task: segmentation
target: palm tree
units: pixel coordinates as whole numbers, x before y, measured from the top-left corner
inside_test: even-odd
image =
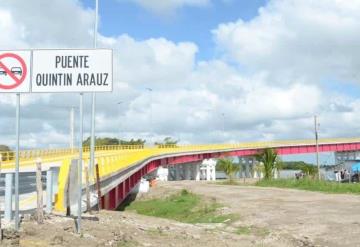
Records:
[[[239,171],[239,166],[238,166],[234,163],[232,159],[226,158],[221,158],[223,159],[219,159],[217,162],[218,169],[224,172],[229,178],[230,182],[233,182],[233,178],[235,173],[238,171]]]
[[[261,178],[261,176],[264,172],[264,166],[261,162],[257,162],[254,167],[254,174],[255,172],[258,176],[258,180],[262,179]]]
[[[304,165],[301,167],[301,171],[311,178],[314,178],[318,173],[318,168],[316,166],[310,165]]]
[[[278,156],[277,155],[275,162],[275,171],[273,171],[277,173],[277,178],[280,178],[280,170],[282,170],[283,166],[283,164],[282,159]]]
[[[281,162],[275,150],[270,148],[266,148],[260,153],[256,155],[256,157],[257,161],[263,164],[264,173],[264,177],[265,179],[269,179],[273,178],[274,173],[277,169],[278,170],[278,172],[281,167]]]

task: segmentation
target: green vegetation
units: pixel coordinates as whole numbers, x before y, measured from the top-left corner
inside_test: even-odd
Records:
[[[216,184],[225,185],[240,185],[242,184],[238,181],[240,180],[222,180],[224,181],[218,180],[220,181],[216,181]]]
[[[301,169],[302,172],[307,175],[311,177],[311,178],[315,178],[318,174],[318,168],[316,166],[312,165],[305,165],[307,166],[303,166]]]
[[[165,236],[167,235],[167,233],[163,231],[164,230],[160,227],[156,228],[150,228],[145,230],[145,231],[148,235]]]
[[[235,232],[236,233],[240,235],[249,235],[251,232],[251,228],[246,226],[241,226],[240,228],[239,226]]]
[[[120,241],[117,245],[119,247],[131,247],[144,246],[142,245],[141,245],[137,242],[133,240],[125,241],[124,240]]]
[[[159,147],[176,147],[178,142],[179,142],[178,140],[174,140],[170,137],[166,137],[165,139],[164,137],[164,140],[160,142],[155,142],[155,145]]]
[[[307,166],[313,166],[313,164],[311,164],[301,161],[283,161],[283,165],[282,168],[286,170],[301,170],[302,167]]]
[[[132,139],[128,141],[124,140],[120,140],[115,138],[104,137],[106,138],[96,138],[95,145],[97,146],[116,145],[139,145],[143,146],[145,144],[146,140],[138,139],[137,140],[133,139]],[[89,137],[83,142],[83,146],[87,147],[90,146],[90,137]]]
[[[4,145],[1,145],[0,143],[0,152],[4,152],[11,151],[11,150],[8,146]]]
[[[360,194],[360,184],[356,184],[340,183],[321,180],[311,179],[304,178],[306,179],[293,180],[295,179],[287,179],[265,180],[261,180],[256,183],[257,186],[268,187],[291,188],[312,191],[316,191],[330,193],[341,193]]]
[[[224,159],[219,159],[217,162],[217,166],[216,166],[219,170],[224,172],[228,177],[229,179],[229,183],[232,184],[233,182],[235,173],[239,171],[240,169],[240,167],[238,165],[234,164],[233,160],[228,158],[222,158]]]
[[[2,157],[2,161],[9,160],[15,159],[14,158],[14,152],[6,145],[0,145],[0,152]]]
[[[235,233],[241,235],[254,235],[262,237],[264,237],[269,234],[269,230],[265,229],[267,228],[262,228],[250,226],[241,226],[236,229]]]
[[[189,223],[220,223],[227,222],[234,219],[234,215],[226,214],[228,215],[219,215],[216,210],[222,206],[214,200],[208,201],[202,199],[201,197],[186,190],[182,190],[181,192],[170,196],[164,199],[154,199],[143,201],[136,201],[124,209],[127,210],[134,210],[140,214],[157,217],[172,219],[182,222]]]
[[[256,157],[257,161],[263,165],[264,179],[267,180],[272,179],[275,171],[279,171],[282,167],[282,163],[279,157],[274,149],[268,148],[266,149],[265,149],[260,153],[256,155]]]
[[[282,162],[282,167],[283,169],[292,170],[300,170],[305,174],[312,177],[316,176],[318,172],[318,170],[316,166],[312,164],[306,163],[302,161],[289,161],[287,162]]]

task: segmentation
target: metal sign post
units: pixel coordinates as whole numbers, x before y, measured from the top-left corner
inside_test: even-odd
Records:
[[[315,114],[314,119],[314,127],[315,137],[316,153],[316,162],[318,170],[318,179],[321,180],[320,166],[319,159],[319,153],[318,136],[318,124],[317,117]]]
[[[19,155],[20,135],[20,93],[17,93],[16,96],[16,154],[15,173],[15,228],[18,232],[19,228]]]
[[[91,131],[90,150],[90,169],[89,169],[91,177],[94,177],[94,170],[95,150],[96,139],[95,134],[95,125],[96,105],[96,94],[94,91],[92,94],[92,105],[91,124]],[[96,0],[95,3],[96,4],[95,11],[95,15],[94,34],[94,47],[96,50],[97,44],[97,39],[98,19],[98,0]]]
[[[71,107],[70,112],[70,146],[72,154],[74,152],[75,144],[75,107]]]
[[[79,146],[79,153],[78,172],[78,179],[79,183],[78,194],[79,194],[78,199],[78,211],[77,228],[77,232],[81,234],[81,224],[82,204],[82,169],[83,143],[83,93],[80,93],[80,105],[79,103],[80,118],[79,129],[80,127]]]
[[[15,213],[14,217],[15,221],[15,229],[19,231],[19,163],[20,155],[19,157],[20,143],[20,93],[25,93],[30,91],[30,84],[31,80],[29,71],[31,66],[31,51],[21,50],[16,51],[0,51],[0,93],[16,93],[16,122],[15,126],[16,130],[16,140],[15,163],[15,208]],[[12,182],[10,186],[12,187]]]

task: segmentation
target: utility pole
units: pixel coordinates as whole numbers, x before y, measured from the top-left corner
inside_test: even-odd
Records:
[[[96,105],[96,93],[94,92],[93,91],[92,96],[91,107],[92,105],[91,112],[91,127],[90,148],[90,158],[89,171],[92,177],[93,177],[94,173],[95,153],[95,141],[96,143],[95,136],[95,125]],[[95,50],[97,47],[97,41],[98,21],[98,13],[99,5],[98,0],[95,0],[95,16],[93,44]]]
[[[125,103],[122,101],[121,101],[117,103],[119,107],[118,106],[119,122],[119,139],[118,137],[119,141],[119,145],[121,145],[120,141],[121,143],[121,119],[120,115],[121,111],[121,104]]]
[[[315,114],[314,119],[314,128],[315,136],[316,152],[316,162],[318,170],[318,178],[320,181],[321,177],[320,171],[319,154],[318,137],[318,126],[317,117]]]
[[[69,117],[70,115],[69,122],[69,149],[70,147],[72,154],[74,151],[74,149],[76,145],[75,142],[76,141],[75,134],[75,110],[80,109],[76,106],[72,105],[66,106],[68,105],[61,106],[63,105],[51,105],[52,108],[56,108],[70,110]]]
[[[75,145],[75,125],[74,127],[75,123],[75,111],[74,107],[71,107],[70,110],[70,141],[69,139],[70,143],[70,147],[72,152],[73,152]]]
[[[80,127],[79,154],[78,177],[79,182],[78,203],[77,229],[77,233],[81,234],[81,225],[82,203],[82,175],[83,171],[82,167],[83,159],[83,142],[82,144],[83,138],[83,93],[80,93]],[[91,115],[91,126],[90,149],[90,158],[89,169],[92,176],[94,171],[95,149],[95,125],[96,103],[96,94],[94,91],[92,94],[92,99],[91,103],[92,108]],[[98,18],[98,0],[95,0],[95,12],[94,35],[94,40],[93,38],[94,46],[95,50],[97,46],[97,40]]]
[[[225,139],[225,113],[223,113],[221,114],[222,118],[222,126],[223,136]]]
[[[153,137],[153,116],[152,101],[152,93],[153,89],[151,88],[146,88],[147,91],[148,89],[150,96],[150,133],[151,131],[150,136],[150,141],[151,145],[153,145],[153,141],[154,141],[152,137]]]

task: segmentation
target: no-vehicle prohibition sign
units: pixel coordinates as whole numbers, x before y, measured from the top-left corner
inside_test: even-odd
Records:
[[[18,93],[29,92],[30,90],[30,80],[29,71],[30,67],[31,55],[30,51],[7,51],[1,52],[0,50],[0,91],[1,93],[5,92],[14,93],[14,92]]]

